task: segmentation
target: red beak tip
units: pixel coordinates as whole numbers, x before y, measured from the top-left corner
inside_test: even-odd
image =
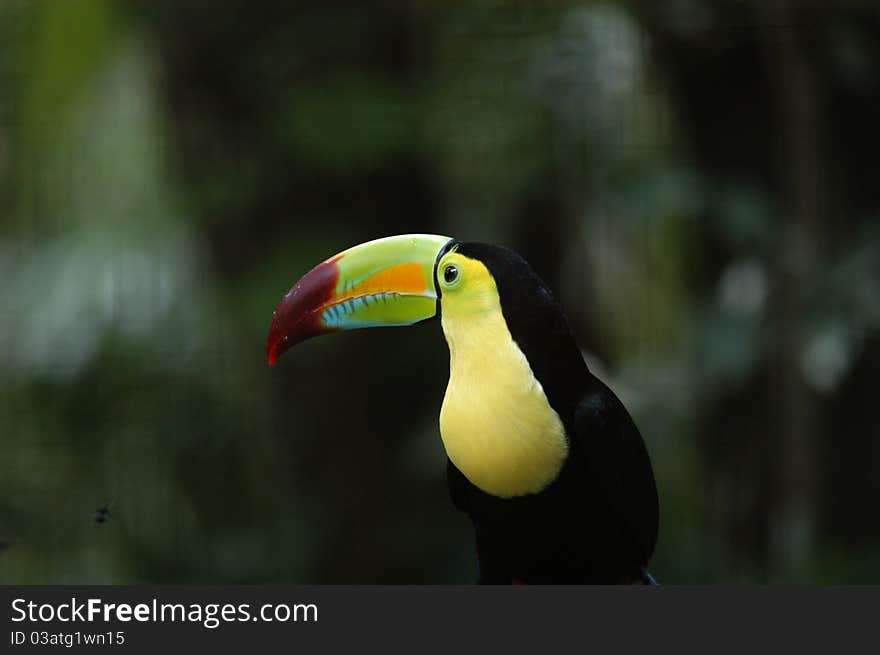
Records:
[[[271,339],[267,344],[266,351],[267,359],[269,366],[273,366],[284,352],[289,348],[289,336],[285,335],[284,337]]]
[[[272,344],[267,347],[267,360],[269,366],[274,366],[278,358],[279,353],[278,342]]]

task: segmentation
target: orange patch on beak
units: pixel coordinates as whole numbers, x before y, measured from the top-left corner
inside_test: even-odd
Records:
[[[388,292],[390,290],[400,294],[424,294],[428,289],[428,281],[425,277],[423,265],[416,263],[403,263],[382,270],[364,280],[347,290],[333,297],[333,304],[344,302],[349,299]]]

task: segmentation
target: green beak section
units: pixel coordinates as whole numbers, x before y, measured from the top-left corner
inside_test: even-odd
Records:
[[[297,282],[283,298],[274,314],[267,341],[267,355],[270,366],[288,348],[309,338],[334,331],[372,327],[411,325],[433,317],[437,310],[437,294],[434,278],[434,268],[439,255],[452,239],[444,236],[416,234],[388,237],[353,247],[318,265]]]

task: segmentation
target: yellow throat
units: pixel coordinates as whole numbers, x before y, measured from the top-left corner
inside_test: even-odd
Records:
[[[453,251],[440,261],[438,271],[453,264],[461,273],[455,284],[446,289],[440,272],[442,325],[450,352],[450,377],[440,416],[441,435],[448,457],[470,482],[491,495],[506,498],[539,492],[556,478],[566,458],[568,447],[562,422],[549,403],[525,356],[512,337],[503,315],[496,283],[481,261],[468,258]]]

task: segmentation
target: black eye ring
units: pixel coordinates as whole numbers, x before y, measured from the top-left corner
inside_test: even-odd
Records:
[[[444,280],[447,284],[451,284],[455,282],[458,278],[459,272],[458,268],[454,265],[450,264],[445,267],[443,272]]]

